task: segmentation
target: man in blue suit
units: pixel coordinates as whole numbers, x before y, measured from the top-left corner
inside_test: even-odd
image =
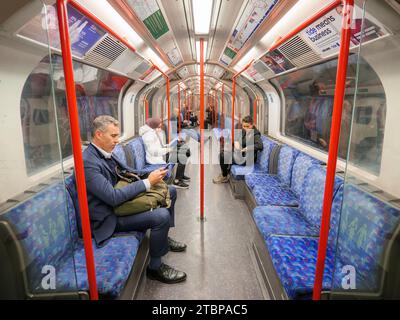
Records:
[[[148,277],[166,283],[176,283],[186,280],[186,274],[162,263],[161,258],[170,250],[176,252],[184,251],[187,246],[168,237],[169,228],[174,226],[174,207],[176,199],[176,189],[170,186],[170,192],[172,203],[170,209],[162,208],[125,217],[119,217],[115,215],[114,208],[133,198],[151,188],[151,186],[161,182],[167,173],[167,170],[157,170],[151,173],[147,179],[132,183],[122,189],[113,189],[119,179],[114,168],[118,167],[129,171],[125,166],[112,156],[112,151],[118,143],[120,135],[119,122],[110,116],[99,116],[94,120],[92,130],[92,142],[83,153],[90,218],[93,237],[98,245],[102,245],[117,232],[144,231],[151,228],[150,245],[150,261],[147,271]]]

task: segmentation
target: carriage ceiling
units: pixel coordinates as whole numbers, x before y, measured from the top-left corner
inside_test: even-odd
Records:
[[[203,38],[206,43],[205,66],[205,80],[206,92],[220,85],[223,80],[230,80],[234,71],[233,67],[257,44],[265,33],[288,11],[293,7],[297,0],[107,0],[141,37],[151,49],[159,55],[175,78],[184,83],[193,92],[197,93],[199,89],[199,81],[195,81],[199,73],[198,55],[199,39]]]

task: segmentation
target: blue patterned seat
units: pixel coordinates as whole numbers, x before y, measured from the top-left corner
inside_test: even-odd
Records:
[[[130,142],[126,145],[127,149],[131,154],[134,162],[134,170],[141,174],[145,174],[150,173],[155,170],[165,167],[165,164],[146,164],[146,156],[144,144],[142,138],[138,137]],[[170,178],[172,174],[172,170],[166,175],[165,180]]]
[[[293,165],[297,156],[300,152],[288,146],[283,146],[280,151],[278,158],[278,175],[262,174],[257,173],[246,175],[245,180],[247,185],[251,190],[257,185],[267,187],[271,186],[267,183],[274,180],[273,185],[283,186],[290,187],[292,172]],[[272,178],[272,180],[269,179]]]
[[[26,271],[29,284],[29,288],[32,293],[39,293],[43,291],[41,284],[43,278],[42,269],[47,266],[52,266],[56,270],[67,261],[73,264],[73,252],[77,239],[77,235],[75,221],[70,221],[67,211],[67,194],[62,183],[59,182],[48,187],[32,197],[12,208],[2,215],[2,219],[10,223],[26,254],[25,258],[27,266]],[[56,287],[58,291],[75,291],[76,285],[72,287],[65,287],[58,283],[58,278],[56,278]],[[67,275],[72,284],[74,280],[74,274]]]
[[[110,240],[107,245],[101,248],[97,248],[93,240],[93,245],[96,273],[98,291],[100,295],[112,298],[118,297],[124,287],[133,266],[140,243],[138,239],[129,235],[128,237],[115,237]],[[88,291],[89,287],[87,277],[85,253],[83,244],[80,240],[73,253],[74,263],[69,259],[65,261],[57,270],[57,281],[60,286],[73,288],[76,284],[78,289]],[[75,273],[76,277],[76,281],[71,282],[71,276]]]
[[[385,273],[384,267],[385,251],[389,242],[400,222],[400,211],[370,194],[365,192],[354,185],[348,184],[344,190],[344,201],[341,215],[340,230],[337,243],[337,257],[335,270],[334,285],[335,291],[341,290],[341,282],[343,278],[342,268],[345,266],[353,266],[356,271],[356,291],[375,293],[381,289],[381,285],[382,277]]]
[[[245,180],[245,176],[247,175],[267,173],[269,172],[269,160],[272,149],[276,146],[276,143],[264,136],[260,136],[263,144],[263,150],[259,151],[257,156],[257,160],[254,166],[248,166],[232,165],[231,169],[231,173],[234,179],[239,180]]]
[[[267,206],[262,206],[254,208],[253,212],[253,217],[257,227],[266,241],[271,235],[293,235],[314,236],[318,234],[318,228],[308,223],[308,222],[297,208],[289,207]]]
[[[262,185],[257,185],[253,188],[252,193],[257,205],[260,206],[286,206],[293,207],[298,206],[298,200],[296,196],[289,188],[278,185],[270,186],[272,185],[260,186]]]
[[[300,198],[300,205],[298,208],[285,206],[277,206],[280,200],[270,201],[267,205],[256,207],[253,211],[253,216],[256,224],[261,234],[266,240],[271,234],[286,235],[317,236],[319,232],[319,228],[322,211],[323,199],[323,191],[320,186],[324,184],[326,172],[324,168],[317,166],[313,166],[309,171],[304,181],[303,188],[304,190]],[[334,191],[338,194],[334,200],[335,207],[341,200],[341,192],[337,192],[338,188],[342,185],[342,180],[337,177]],[[334,208],[339,211],[339,206]]]
[[[291,188],[279,185],[256,185],[252,192],[258,206],[264,206],[271,205],[282,206],[298,206],[299,202],[299,198],[302,192],[303,185],[306,175],[311,167],[315,165],[321,164],[316,160],[300,152],[294,163],[292,172],[291,183]]]
[[[79,239],[77,222],[81,220],[75,209],[78,205],[74,180],[71,175],[66,181],[68,191],[66,191],[63,182],[58,182],[48,187],[24,202],[11,209],[2,216],[4,220],[10,223],[25,252],[26,269],[30,292],[37,293],[50,293],[42,287],[42,279],[47,274],[49,266],[54,268],[56,273],[56,292],[75,292],[79,290],[88,290],[88,284],[86,270],[86,264],[83,241]],[[96,263],[96,274],[99,294],[110,297],[117,297],[124,287],[134,263],[137,251],[144,233],[135,232],[118,236],[113,238],[103,247],[97,248],[93,239],[94,258]]]
[[[275,269],[287,294],[290,299],[310,299],[314,284],[318,246],[318,238],[302,237],[272,236],[267,239],[268,249]],[[329,247],[327,251],[327,255],[325,263],[323,282],[323,289],[326,290],[331,288],[334,265],[334,251]]]
[[[281,227],[276,223],[275,233],[264,238],[275,269],[289,298],[294,299],[310,299],[314,283],[319,239],[319,225],[311,225],[309,221],[302,220],[304,217],[293,219],[284,216]],[[340,214],[343,197],[343,186],[340,187],[335,194],[332,205],[332,210],[328,242],[323,281],[323,290],[330,290],[334,273],[335,251],[335,246],[339,225]],[[298,223],[298,226],[292,225],[291,230],[286,226],[284,226],[285,222],[294,223]],[[287,235],[279,230],[291,231]],[[299,210],[292,208],[295,212],[299,216]]]
[[[122,145],[120,144],[118,144],[114,149],[112,153],[113,153],[113,156],[123,164],[129,167],[126,157],[124,149]]]

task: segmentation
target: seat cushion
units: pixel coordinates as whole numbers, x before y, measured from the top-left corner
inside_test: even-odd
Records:
[[[239,180],[244,180],[246,175],[251,173],[254,172],[254,166],[248,166],[232,165],[231,168],[231,174],[234,179]]]
[[[93,240],[93,246],[96,269],[96,278],[99,294],[114,298],[119,296],[124,287],[133,266],[139,246],[139,241],[135,236],[114,237],[103,248],[97,248]],[[75,264],[69,258],[57,271],[57,283],[62,287],[68,287],[72,289],[77,288],[79,290],[89,290],[86,267],[85,253],[83,244],[81,241],[75,250],[74,257]],[[72,276],[70,275],[76,273],[76,283]]]
[[[288,235],[311,236],[318,236],[318,229],[308,223],[301,214],[301,213],[297,208],[287,207],[265,206],[255,207],[253,211],[253,217],[258,229],[266,241],[270,235]]]
[[[114,157],[123,164],[123,165],[128,166],[128,165],[125,153],[124,148],[121,144],[119,144],[114,148],[113,152],[112,152]]]
[[[262,174],[254,173],[253,174],[249,174],[245,176],[245,180],[248,187],[252,190],[256,186],[262,186],[266,187],[279,186],[281,185],[281,181],[279,179],[277,175]]]
[[[300,197],[299,206],[301,211],[305,217],[311,224],[315,226],[319,226],[321,221],[321,217],[323,204],[325,183],[326,177],[326,168],[319,166],[312,166],[309,170],[304,180]],[[342,184],[343,180],[339,177],[335,177],[334,194]]]
[[[253,188],[252,192],[258,206],[265,206],[269,205],[276,206],[298,206],[298,199],[296,195],[292,191],[286,187],[278,186],[272,186],[268,185],[264,186],[260,185],[257,185]]]
[[[292,171],[295,160],[299,152],[299,151],[296,150],[288,146],[284,145],[280,150],[278,158],[278,176],[282,183],[283,184],[287,186],[290,186],[292,174]]]
[[[321,164],[319,161],[303,153],[299,153],[299,155],[297,156],[293,166],[291,181],[291,190],[295,193],[297,197],[300,197],[303,187],[304,180],[310,168],[315,165],[317,166]]]
[[[133,140],[127,144],[128,151],[131,152],[132,156],[134,160],[135,169],[137,170],[141,170],[146,166],[145,150],[142,138],[140,137]]]
[[[294,299],[310,299],[312,294],[314,284],[318,246],[318,238],[302,237],[270,236],[266,241],[267,246],[275,269],[289,298]],[[334,263],[335,257],[333,249],[329,247],[327,253],[322,286],[323,290],[329,290],[331,287],[334,268]]]
[[[382,276],[385,271],[383,270],[385,255],[385,250],[389,241],[400,222],[400,211],[396,208],[359,188],[351,184],[346,184],[344,188],[344,197],[337,243],[338,249],[338,257],[336,271],[338,278],[337,282],[335,276],[335,288],[341,288],[341,284],[340,279],[344,277],[341,273],[342,267],[348,265],[353,266],[356,270],[356,282],[357,290],[361,290],[367,292],[376,292],[379,290]]]
[[[68,201],[68,194],[66,194],[63,182],[56,182],[3,214],[1,219],[8,222],[12,227],[18,239],[26,254],[25,258],[27,262],[27,272],[30,289],[36,292],[41,288],[41,280],[43,279],[42,268],[48,265],[52,266],[57,269],[60,265],[64,255],[72,254],[73,250],[74,242],[78,240],[75,221],[70,224],[70,216],[74,217],[74,211],[72,203]]]
[[[262,135],[261,138],[263,145],[263,150],[259,152],[255,166],[255,169],[260,172],[262,172],[268,174],[269,172],[269,167],[270,155],[272,150],[277,144],[268,138]]]

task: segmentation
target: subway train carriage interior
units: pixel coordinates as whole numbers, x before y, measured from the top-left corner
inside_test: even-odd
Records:
[[[15,0],[0,2],[0,300],[377,300],[400,299],[400,0]]]

